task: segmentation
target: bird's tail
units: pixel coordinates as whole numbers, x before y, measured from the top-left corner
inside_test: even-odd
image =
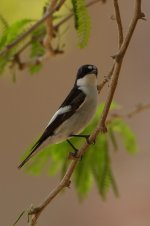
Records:
[[[30,158],[32,158],[36,153],[37,148],[40,146],[40,143],[38,142],[36,143],[35,144],[32,148],[30,153],[29,154],[21,163],[18,167],[18,169],[23,168],[21,167],[25,165],[24,164],[30,160]]]

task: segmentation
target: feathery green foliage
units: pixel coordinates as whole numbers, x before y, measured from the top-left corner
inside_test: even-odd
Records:
[[[89,40],[91,28],[91,22],[89,14],[88,16],[88,11],[86,6],[85,4],[85,0],[72,0],[73,9],[75,22],[75,27],[77,31],[78,35],[78,40],[79,38],[78,44],[80,48],[83,48],[87,46]]]
[[[45,27],[42,23],[42,25],[37,28],[37,29],[32,32],[31,39],[30,57],[32,59],[36,59],[43,56],[45,54],[45,50],[43,45],[42,44],[42,38],[44,33],[45,35]],[[42,64],[38,63],[31,65],[29,68],[30,73],[33,74],[37,73],[41,70],[42,66]]]
[[[89,149],[85,154],[82,159],[78,164],[73,175],[73,179],[77,193],[80,199],[85,198],[91,189],[94,181],[95,181],[98,190],[102,198],[106,199],[108,192],[111,188],[116,196],[118,196],[118,191],[115,179],[113,175],[112,169],[109,152],[111,152],[109,142],[112,139],[111,136],[112,131],[114,134],[119,133],[124,142],[125,147],[130,153],[134,153],[137,147],[135,137],[132,131],[126,123],[120,119],[114,118],[108,126],[108,133],[99,135],[97,138],[95,145],[90,145]],[[40,174],[45,168],[49,175],[55,175],[61,171],[61,176],[63,176],[70,161],[68,159],[68,154],[70,150],[70,147],[67,142],[63,142],[56,145],[51,145],[47,147],[40,152],[27,164],[26,169],[30,174],[36,175]],[[83,132],[83,134],[90,134],[97,124],[99,120],[99,118],[104,106],[105,105],[101,104],[98,109],[94,119],[90,124]],[[78,149],[83,145],[84,139],[75,137],[70,140]],[[113,103],[111,106],[111,111],[118,108],[117,104]],[[30,148],[25,154],[26,155],[30,152]],[[117,145],[117,138],[115,141]]]
[[[2,35],[5,30],[9,27],[9,24],[6,18],[1,14],[0,15],[0,35]]]
[[[32,32],[31,43],[31,50],[30,54],[31,58],[44,55],[45,51],[43,45],[41,43],[43,35],[44,33],[45,35],[45,27],[46,26],[42,25],[40,26],[35,30]]]
[[[20,54],[16,56],[22,56],[22,49],[20,52],[19,50],[24,46],[26,46],[25,49],[28,47],[30,52],[29,57],[28,63],[26,64],[26,59],[24,62],[23,57],[21,57],[21,63],[25,63],[29,70],[31,74],[39,72],[41,69],[41,65],[36,63],[38,58],[44,55],[45,51],[43,44],[43,40],[45,36],[46,32],[46,27],[44,23],[29,34],[29,36],[22,41],[13,48],[6,54],[0,58],[0,74],[2,74],[6,67],[12,66],[14,72],[17,65],[21,69],[19,61],[14,60],[18,50]],[[71,0],[69,3],[70,6],[73,7],[73,11],[75,20],[75,27],[77,31],[78,37],[78,45],[81,49],[87,46],[89,40],[91,28],[91,23],[86,4],[85,5],[85,0]],[[25,19],[19,20],[14,23],[10,25],[8,24],[6,19],[0,14],[0,31],[1,35],[0,40],[0,50],[4,50],[6,48],[24,32],[27,30],[33,21],[33,20],[29,19]],[[56,46],[56,49],[60,49],[60,53],[65,44],[61,44],[61,48],[57,48],[58,45],[60,47],[60,38],[62,39],[64,32],[60,26],[55,32],[53,37],[52,45]],[[64,16],[60,11],[53,15],[53,24],[61,22],[61,19],[65,18],[68,14],[68,11],[65,11]],[[15,78],[13,73],[11,78]],[[45,8],[47,4],[43,7]],[[62,27],[64,30],[64,25]]]
[[[22,32],[26,30],[29,25],[30,23],[31,25],[32,20],[28,19],[23,19],[16,22],[11,25],[6,25],[4,30],[3,33],[0,38],[0,49],[4,48],[16,39]],[[19,44],[17,47],[13,48],[13,50],[9,51],[10,52],[6,54],[2,57],[0,57],[0,74],[2,74],[3,73],[5,68],[10,62],[12,58],[20,46]]]
[[[113,131],[114,132],[118,133],[120,134],[124,145],[127,151],[131,154],[133,154],[137,152],[137,146],[136,139],[135,135],[131,129],[126,122],[121,119],[117,118],[115,119],[111,122],[109,126]]]

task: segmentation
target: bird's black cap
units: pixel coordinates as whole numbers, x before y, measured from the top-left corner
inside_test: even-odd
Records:
[[[77,75],[77,79],[83,78],[85,76],[89,74],[95,74],[97,77],[98,71],[97,67],[93,65],[88,64],[86,65],[82,65],[78,70]]]

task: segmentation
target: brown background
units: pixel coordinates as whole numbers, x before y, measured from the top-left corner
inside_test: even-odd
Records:
[[[82,51],[76,48],[75,32],[71,30],[68,42],[72,41],[71,46],[68,45],[65,54],[52,59],[49,63],[45,64],[41,72],[31,77],[27,72],[17,72],[17,83],[13,85],[9,73],[0,79],[0,102],[1,106],[0,117],[0,148],[1,152],[0,165],[0,225],[5,226],[10,226],[22,210],[30,206],[31,203],[38,204],[58,182],[60,178],[50,178],[46,174],[36,177],[25,174],[24,170],[18,171],[17,167],[20,157],[28,145],[32,143],[36,136],[40,133],[47,123],[52,115],[68,92],[73,83],[77,68],[81,65],[87,63],[92,63],[98,66],[99,70],[99,80],[102,80],[104,75],[109,71],[112,63],[110,56],[116,53],[117,43],[116,22],[109,19],[112,14],[112,6],[111,1],[104,6],[96,5],[89,10],[92,17],[92,35],[88,47]],[[137,137],[139,146],[139,153],[134,156],[129,156],[121,147],[118,153],[112,153],[112,162],[113,168],[118,184],[120,192],[120,198],[116,199],[110,191],[107,201],[103,202],[99,196],[95,186],[89,196],[84,202],[80,203],[79,202],[73,187],[62,195],[59,195],[40,217],[38,226],[60,225],[63,226],[70,225],[74,226],[78,225],[97,226],[101,225],[106,226],[150,226],[150,143],[149,128],[150,124],[149,119],[150,112],[146,111],[132,118],[129,122]],[[150,101],[150,40],[150,26],[149,17],[150,1],[143,1],[143,9],[147,18],[147,22],[141,21],[138,24],[128,51],[122,68],[121,75],[115,96],[115,100],[127,111],[133,108],[136,104]],[[129,20],[131,15],[132,9],[130,1],[121,1],[122,13],[126,31],[128,22],[126,18]],[[102,93],[100,97],[100,101],[104,100],[107,92],[107,88]],[[27,225],[25,216],[18,225]]]

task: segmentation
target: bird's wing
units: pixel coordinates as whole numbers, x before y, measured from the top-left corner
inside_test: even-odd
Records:
[[[82,105],[84,101],[86,96],[82,91],[75,87],[74,87],[64,101],[52,118],[49,123],[43,134],[39,140],[40,142],[41,143],[50,136],[53,135],[54,131],[65,121],[74,114],[77,109]]]
[[[64,101],[58,110],[54,115],[50,121],[43,134],[42,135],[32,148],[30,153],[26,158],[18,167],[19,168],[20,168],[35,154],[38,147],[50,136],[52,136],[55,130],[56,129],[65,121],[74,114],[77,109],[82,105],[85,100],[86,95],[80,90],[76,87],[74,87]]]

